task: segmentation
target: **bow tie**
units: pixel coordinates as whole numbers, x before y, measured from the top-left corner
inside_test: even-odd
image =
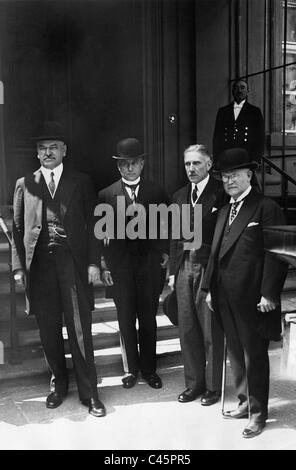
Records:
[[[234,107],[234,109],[240,109],[244,106],[241,104],[236,104],[235,102]]]

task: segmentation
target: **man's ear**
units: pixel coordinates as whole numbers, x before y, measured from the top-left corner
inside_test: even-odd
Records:
[[[209,159],[207,163],[207,167],[209,171],[210,170],[213,164],[212,160]]]
[[[63,155],[65,158],[67,150],[67,145],[65,144],[63,144],[63,148],[64,152]]]

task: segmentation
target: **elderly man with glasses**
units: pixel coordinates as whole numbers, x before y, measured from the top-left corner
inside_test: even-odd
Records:
[[[67,149],[65,132],[59,123],[45,122],[38,136],[32,138],[37,148],[37,157],[41,166],[36,172],[19,179],[16,183],[14,198],[13,245],[12,261],[15,279],[20,284],[25,284],[27,297],[30,304],[30,314],[35,314],[46,359],[51,375],[51,391],[46,400],[46,407],[52,409],[61,405],[68,391],[68,374],[66,364],[62,331],[64,321],[67,329],[68,341],[81,402],[89,408],[89,413],[96,417],[104,416],[106,411],[102,402],[98,399],[96,370],[94,358],[91,328],[91,311],[93,307],[92,285],[99,277],[99,244],[94,235],[94,220],[95,192],[89,177],[82,173],[66,169],[63,164]]]
[[[280,296],[287,270],[286,265],[271,253],[265,250],[263,233],[264,227],[284,224],[284,218],[280,207],[272,200],[258,193],[250,184],[251,176],[258,163],[250,160],[247,150],[241,148],[235,148],[224,151],[219,157],[216,171],[221,175],[225,191],[231,197],[230,203],[222,208],[218,216],[210,257],[202,287],[208,293],[206,300],[219,318],[225,332],[227,347],[234,379],[234,384],[239,402],[237,409],[225,412],[224,417],[230,419],[238,419],[249,418],[249,422],[243,431],[243,438],[251,438],[261,433],[268,417],[269,371],[268,347],[270,340],[279,340],[281,331]]]

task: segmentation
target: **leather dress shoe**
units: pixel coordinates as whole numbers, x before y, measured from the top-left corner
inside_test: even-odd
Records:
[[[242,409],[240,410],[239,408],[234,410],[225,411],[223,415],[223,418],[228,419],[239,419],[248,418],[248,412],[246,409]]]
[[[122,378],[122,386],[125,388],[130,388],[134,387],[137,381],[137,376],[134,375],[134,374],[130,374]]]
[[[250,421],[246,427],[243,431],[242,436],[245,438],[252,438],[262,433],[263,430],[265,426],[265,422],[256,422]]]
[[[89,413],[93,416],[98,417],[102,417],[106,415],[106,410],[104,404],[97,398],[88,398],[90,399],[85,399],[81,400],[81,402],[84,406],[88,406],[89,410]]]
[[[151,373],[153,374],[145,375],[142,374],[142,378],[147,382],[149,386],[153,388],[158,389],[162,388],[162,382],[160,378],[156,373]]]
[[[62,404],[63,398],[65,395],[62,394],[57,392],[53,392],[49,394],[46,400],[46,407],[50,409],[53,409],[58,407]]]
[[[221,393],[219,392],[221,391],[212,391],[206,390],[206,391],[202,397],[201,398],[201,404],[204,406],[209,406],[214,404],[219,401]]]
[[[182,403],[190,402],[196,399],[202,393],[199,391],[193,390],[189,388],[188,388],[178,396],[178,401]]]

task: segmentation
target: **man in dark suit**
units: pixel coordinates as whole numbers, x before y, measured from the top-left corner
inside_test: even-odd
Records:
[[[122,380],[123,388],[130,388],[135,385],[140,370],[143,379],[153,388],[162,388],[162,381],[156,373],[156,317],[163,276],[162,272],[165,268],[168,258],[168,241],[157,239],[131,239],[127,236],[122,239],[114,238],[106,241],[103,252],[104,264],[101,275],[103,282],[108,286],[112,286],[113,296],[117,310],[121,339],[121,343],[125,376]],[[117,165],[121,178],[110,186],[100,191],[98,200],[99,204],[105,203],[112,207],[117,221],[117,204],[120,197],[124,200],[126,208],[138,203],[142,205],[148,211],[149,205],[154,204],[168,203],[168,198],[164,190],[158,185],[144,179],[141,175],[144,165],[144,155],[142,151],[140,142],[134,138],[126,138],[117,143],[117,155],[112,157],[117,161]],[[138,319],[139,330],[136,329],[136,319]],[[146,227],[150,227],[145,215]],[[127,216],[125,224],[129,221]]]
[[[222,179],[226,193],[231,197],[230,204],[222,208],[218,216],[211,253],[202,288],[208,292],[206,301],[219,317],[226,335],[227,346],[239,404],[237,409],[225,413],[224,417],[232,419],[249,417],[249,422],[243,432],[243,437],[249,438],[262,433],[268,414],[269,376],[269,365],[268,348],[270,340],[279,340],[281,331],[280,296],[287,270],[286,265],[271,253],[265,250],[263,231],[265,227],[284,224],[284,218],[280,207],[272,200],[263,196],[251,187],[250,182],[252,172],[257,166],[256,162],[251,161],[245,149],[238,148],[224,151],[219,157],[217,168],[222,174]]]
[[[208,174],[212,164],[212,159],[204,145],[192,145],[184,151],[184,163],[189,183],[174,194],[172,201],[181,207],[186,204],[190,204],[192,227],[193,229],[194,204],[202,204],[202,246],[198,249],[185,250],[183,239],[177,240],[172,238],[170,250],[170,276],[169,285],[176,290],[178,310],[178,319],[181,347],[184,364],[186,390],[179,395],[178,399],[181,403],[192,401],[202,394],[201,403],[206,406],[216,403],[220,398],[223,354],[223,332],[212,312],[208,307],[205,301],[205,294],[200,289],[208,259],[217,216],[218,209],[227,202],[227,198],[222,183]]]
[[[78,172],[68,170],[62,165],[66,154],[65,134],[60,124],[53,122],[46,122],[39,136],[33,139],[37,144],[37,154],[41,167],[34,173],[19,179],[16,183],[14,198],[13,239],[13,250],[12,261],[15,279],[20,284],[25,283],[27,297],[30,304],[30,313],[35,314],[39,328],[41,341],[49,368],[52,374],[51,391],[46,401],[47,408],[55,408],[60,406],[68,391],[68,377],[64,352],[64,345],[62,333],[63,317],[67,328],[68,338],[80,399],[89,409],[90,414],[97,417],[105,415],[105,408],[98,398],[96,369],[94,359],[91,329],[91,311],[93,304],[90,285],[99,278],[98,260],[99,256],[98,242],[94,236],[94,218],[95,194],[88,176]]]
[[[251,159],[260,163],[261,157],[264,151],[265,139],[265,132],[263,116],[259,108],[250,104],[247,100],[249,91],[248,84],[245,80],[241,79],[235,81],[232,88],[232,92],[234,100],[229,104],[219,109],[217,113],[213,137],[213,153],[214,163],[218,157],[225,149],[241,147],[247,150]]]

